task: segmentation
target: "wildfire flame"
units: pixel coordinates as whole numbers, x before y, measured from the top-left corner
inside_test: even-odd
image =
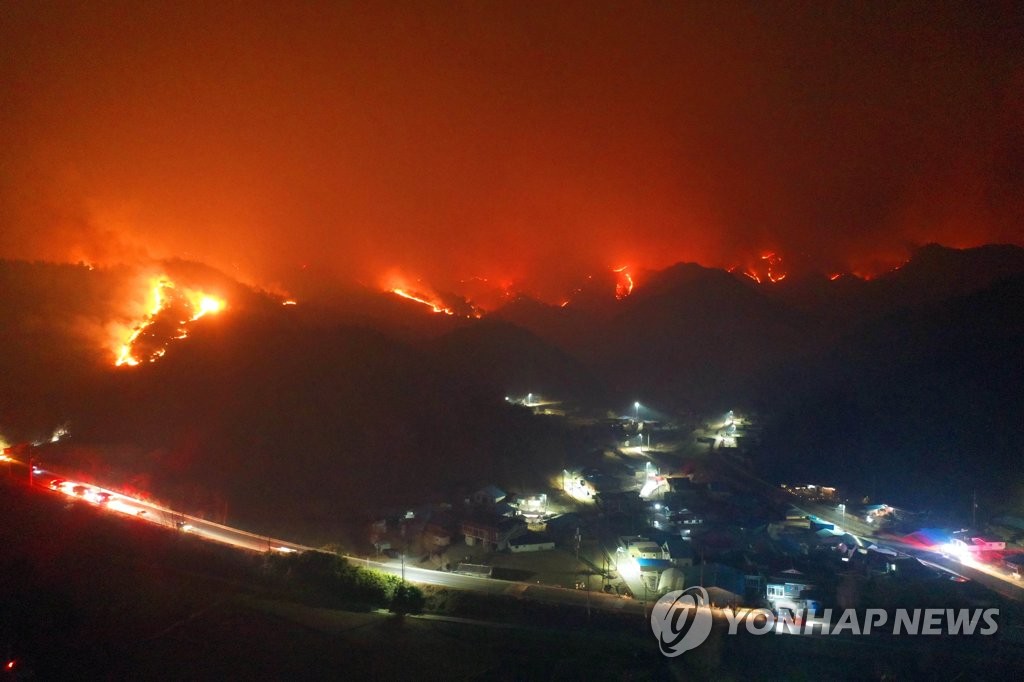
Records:
[[[620,300],[628,296],[632,293],[634,286],[634,282],[632,277],[628,270],[628,266],[622,266],[611,271],[619,274],[619,280],[616,284],[616,299]]]
[[[127,339],[120,345],[115,362],[116,366],[137,366],[143,361],[154,362],[166,354],[167,341],[188,338],[187,326],[205,316],[219,313],[227,307],[226,301],[213,295],[190,288],[179,289],[167,276],[151,279],[149,295],[150,302],[144,318],[134,326]],[[175,314],[180,318],[173,325],[173,331],[168,334],[162,344],[155,331],[155,325],[168,323],[168,317]],[[148,348],[140,348],[142,339],[151,340]]]
[[[186,291],[185,295],[191,303],[192,308],[196,311],[189,320],[190,322],[198,320],[207,314],[215,314],[224,309],[225,305],[224,301],[208,295],[197,292]]]
[[[767,263],[767,278],[769,282],[774,283],[783,281],[786,277],[786,272],[778,273],[778,267],[782,261],[781,257],[776,255],[773,251],[761,256],[761,260],[766,261]],[[773,273],[773,267],[775,270]]]
[[[446,294],[435,289],[420,279],[407,276],[397,271],[393,270],[381,277],[380,286],[383,291],[427,307],[433,312],[450,316],[473,318],[482,318],[483,311],[469,299],[455,294]],[[486,278],[475,277],[468,280],[463,280],[462,283],[490,285]],[[502,282],[501,287],[503,291],[511,287],[511,282]]]
[[[758,263],[753,266],[748,266],[739,273],[758,284],[767,283],[776,283],[781,282],[786,279],[787,273],[781,270],[782,257],[773,252],[768,252],[761,255]],[[730,267],[728,272],[733,272],[737,271],[737,266]],[[763,272],[760,266],[764,266]]]
[[[437,302],[429,300],[422,295],[418,295],[400,288],[393,288],[390,292],[406,299],[428,306],[436,313],[443,313],[449,315],[456,314],[450,309]]]

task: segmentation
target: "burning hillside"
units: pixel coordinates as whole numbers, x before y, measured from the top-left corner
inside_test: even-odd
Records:
[[[438,292],[419,279],[412,282],[407,278],[396,273],[392,273],[385,277],[383,288],[386,292],[429,308],[433,312],[457,317],[476,318],[482,317],[483,311],[466,298],[458,294]]]
[[[170,343],[176,340],[187,338],[190,325],[206,315],[219,313],[226,308],[226,300],[193,288],[180,288],[166,276],[152,278],[150,285],[149,304],[145,317],[134,326],[127,338],[119,345],[115,366],[136,366],[144,361],[153,362],[165,354]]]

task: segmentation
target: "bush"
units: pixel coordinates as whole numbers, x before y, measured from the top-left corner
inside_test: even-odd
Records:
[[[401,584],[399,577],[377,570],[354,565],[338,556],[322,552],[310,551],[299,554],[268,556],[264,571],[309,599],[328,606],[357,605],[372,608],[385,608],[391,605]],[[421,592],[418,599],[413,599],[411,603],[421,609],[423,600]]]
[[[411,584],[406,583],[404,584],[399,584],[395,590],[394,595],[391,601],[390,610],[394,613],[398,614],[413,613],[418,613],[422,611],[425,601],[424,595],[421,589]]]

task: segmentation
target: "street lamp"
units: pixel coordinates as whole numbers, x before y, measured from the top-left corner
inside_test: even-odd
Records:
[[[639,409],[640,405],[638,401],[636,401],[635,403],[634,401],[635,415],[635,419],[638,423],[639,419]]]
[[[845,518],[846,504],[842,503],[838,505],[838,508],[842,515],[842,522],[845,523]]]

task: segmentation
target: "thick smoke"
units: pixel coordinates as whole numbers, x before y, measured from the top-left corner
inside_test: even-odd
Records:
[[[294,5],[286,3],[122,6],[9,4],[2,10],[0,78],[0,256],[104,263],[173,256],[208,262],[239,279],[287,287],[306,276],[372,282],[394,266],[446,287],[471,277],[520,282],[554,298],[578,272],[628,265],[647,269],[686,259],[729,268],[771,250],[827,270],[878,270],[903,260],[909,245],[935,240],[960,247],[995,240],[1021,243],[1024,26],[1011,5],[904,3],[896,5],[602,4],[589,2],[545,4]]]

